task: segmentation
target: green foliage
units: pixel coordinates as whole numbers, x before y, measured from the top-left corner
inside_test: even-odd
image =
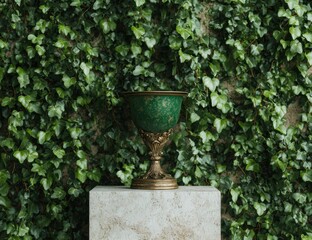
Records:
[[[147,151],[130,120],[127,106],[120,95],[121,91],[158,90],[181,90],[189,92],[182,111],[179,127],[173,135],[172,142],[165,150],[165,163],[181,185],[211,185],[221,189],[224,209],[222,226],[224,239],[310,239],[312,234],[312,167],[311,163],[312,149],[312,67],[312,10],[310,1],[289,0],[281,1],[232,0],[218,1],[180,0],[142,0],[122,1],[100,0],[91,1],[83,0],[61,1],[5,0],[0,3],[1,22],[0,30],[0,239],[86,239],[88,226],[88,191],[98,184],[130,184],[131,180],[147,169]]]

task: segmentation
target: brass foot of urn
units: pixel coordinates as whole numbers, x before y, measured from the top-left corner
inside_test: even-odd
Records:
[[[188,93],[177,91],[148,91],[144,92],[129,92],[125,93],[130,105],[131,117],[134,123],[139,130],[139,132],[145,144],[150,150],[149,154],[150,156],[150,166],[148,171],[140,178],[133,180],[131,188],[138,189],[151,189],[155,190],[160,189],[174,189],[178,188],[177,181],[171,175],[166,173],[162,168],[160,162],[162,159],[163,149],[173,131],[172,128],[178,123],[183,97]]]

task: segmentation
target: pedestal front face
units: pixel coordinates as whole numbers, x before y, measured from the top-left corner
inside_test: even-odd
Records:
[[[216,188],[206,186],[198,187],[186,187],[181,186],[177,190],[135,190],[124,187],[97,187],[90,191],[90,215],[89,228],[90,240],[121,240],[125,239],[138,240],[144,239],[149,240],[167,239],[188,240],[221,240],[221,200],[220,193]]]

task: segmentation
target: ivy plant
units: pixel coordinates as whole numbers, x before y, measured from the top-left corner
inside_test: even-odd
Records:
[[[308,0],[223,0],[132,0],[128,1],[96,0],[44,0],[3,0],[0,4],[0,210],[0,239],[86,239],[88,235],[88,192],[96,185],[127,185],[147,168],[147,151],[129,117],[129,109],[120,92],[150,90],[180,90],[187,91],[179,125],[175,129],[170,145],[165,149],[164,163],[181,185],[212,185],[222,192],[222,233],[224,239],[312,239],[312,134],[312,6]]]

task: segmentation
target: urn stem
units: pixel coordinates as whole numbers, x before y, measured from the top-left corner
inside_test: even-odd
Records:
[[[162,158],[163,153],[162,151],[166,143],[168,142],[169,138],[173,131],[174,130],[170,129],[168,131],[161,133],[156,133],[146,132],[142,130],[140,130],[140,134],[144,142],[150,149],[150,167],[146,174],[143,177],[143,179],[161,179],[172,178],[169,174],[165,173],[161,166],[160,161]]]

